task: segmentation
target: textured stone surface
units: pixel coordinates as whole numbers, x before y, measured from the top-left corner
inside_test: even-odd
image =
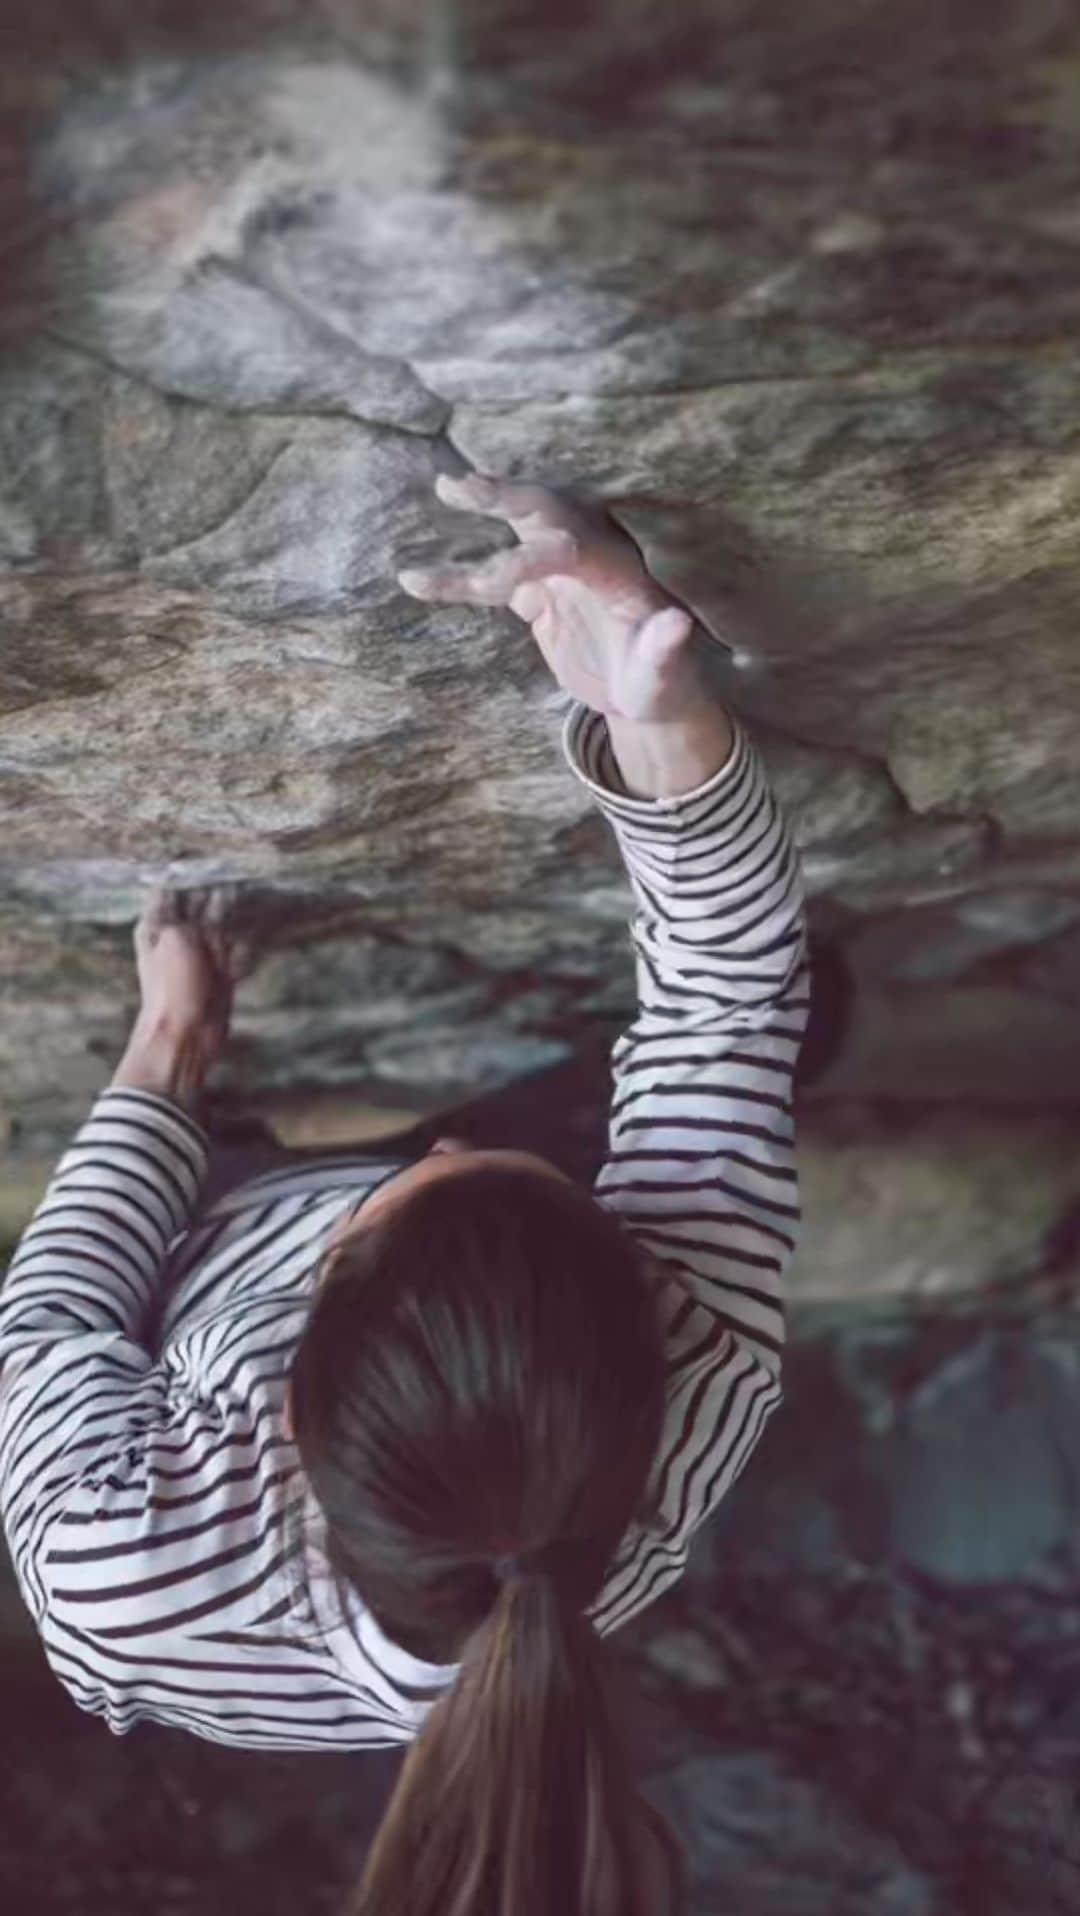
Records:
[[[1073,1602],[1080,1565],[1080,1431],[1074,1411],[1080,1379],[1080,1313],[1016,1302],[1011,1310],[881,1307],[861,1313],[804,1305],[795,1312],[785,1405],[756,1452],[751,1488],[726,1502],[708,1528],[689,1574],[689,1588],[704,1613],[715,1607],[728,1566],[760,1570],[782,1580],[870,1571],[911,1576],[928,1588],[970,1592],[1027,1584]]]
[[[1048,1104],[1075,1108],[1080,1056],[1080,1029],[1052,994],[1035,994],[1000,983],[955,983],[932,992],[890,987],[867,988],[855,996],[852,1017],[841,1053],[818,1080],[812,1095],[824,1097],[872,1095],[884,1099],[966,1100],[1024,1105],[1035,1110]]]
[[[675,1815],[679,1828],[692,1828],[696,1892],[761,1916],[780,1909],[792,1916],[818,1916],[827,1908],[838,1916],[931,1916],[933,1889],[906,1861],[895,1842],[853,1821],[809,1779],[785,1773],[784,1766],[757,1749],[691,1757],[663,1779],[655,1794],[660,1807]]]
[[[511,614],[417,605],[396,589],[395,570],[446,543],[460,556],[510,537],[433,499],[433,475],[467,464],[581,486],[610,504],[663,576],[739,655],[716,646],[716,686],[750,718],[802,846],[818,959],[848,979],[831,1051],[806,1096],[1068,1107],[1075,1101],[1080,858],[1075,539],[1080,229],[1070,209],[1079,159],[1066,114],[1072,46],[1062,11],[999,7],[991,61],[976,9],[942,29],[925,7],[900,51],[885,8],[835,4],[799,25],[772,8],[630,6],[576,8],[572,35],[511,5],[273,8],[249,2],[231,23],[166,5],[128,25],[53,5],[27,34],[8,78],[23,157],[4,174],[7,220],[18,243],[2,307],[7,348],[0,370],[0,578],[5,664],[0,694],[0,906],[5,1104],[25,1151],[59,1140],[109,1073],[132,1005],[129,929],[150,879],[240,878],[269,958],[242,990],[220,1094],[242,1106],[357,1096],[422,1111],[557,1062],[633,1008],[627,889],[609,831],[563,770],[557,742],[564,701]],[[978,1125],[948,1149],[964,1189],[990,1189]],[[956,1286],[1017,1266],[1028,1212],[996,1256],[962,1258]],[[895,1213],[925,1216],[915,1152],[895,1160]],[[867,1289],[892,1289],[899,1269],[866,1222]],[[809,1185],[843,1197],[843,1176],[811,1136]],[[47,54],[60,31],[69,57],[59,73]]]
[[[953,1102],[938,1105],[868,1104],[820,1098],[804,1116],[800,1162],[803,1232],[791,1269],[791,1290],[801,1300],[956,1296],[993,1291],[1004,1299],[1071,1260],[1067,1243],[1073,1220],[1080,1219],[1080,1124],[1071,1112],[1053,1116],[1020,1107],[990,1109]]]
[[[801,841],[821,936],[840,935],[860,984],[907,983],[909,1017],[955,1034],[956,1088],[1012,1081],[1013,1059],[946,984],[1011,953],[1010,1030],[1043,1030],[1076,990],[1069,927],[1080,904],[1075,542],[1078,271],[1068,21],[1063,8],[998,7],[991,42],[976,8],[941,24],[925,6],[899,49],[886,7],[836,3],[798,24],[775,8],[593,4],[539,20],[513,5],[271,7],[249,2],[232,20],[163,4],[137,24],[53,4],[27,33],[8,75],[22,157],[5,174],[8,223],[18,243],[2,312],[8,346],[0,376],[0,587],[6,618],[0,749],[4,958],[17,1015],[35,951],[39,1084],[11,1017],[12,1100],[61,1131],[122,1026],[123,954],[117,946],[81,997],[69,972],[102,929],[130,923],[147,879],[247,878],[266,937],[310,949],[318,1023],[249,991],[227,1084],[340,1083],[355,1063],[357,1019],[371,1023],[364,1072],[430,1097],[489,1086],[566,1052],[588,1019],[630,1007],[627,896],[611,841],[558,762],[560,699],[510,614],[419,607],[396,590],[394,570],[446,541],[461,555],[501,537],[433,501],[433,473],[471,464],[587,487],[623,519],[660,573],[742,654],[716,677],[753,720]],[[892,1084],[920,1049],[859,1035],[838,1091]],[[389,931],[423,1044],[397,1028],[402,995],[363,944]],[[326,969],[317,953],[331,928],[358,941],[356,960]],[[412,960],[434,944],[447,960],[430,978]]]

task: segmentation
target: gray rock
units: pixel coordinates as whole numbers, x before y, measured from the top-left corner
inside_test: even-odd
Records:
[[[917,984],[954,980],[976,965],[1045,943],[1052,949],[1063,941],[1058,936],[1080,919],[1080,899],[1047,887],[977,889],[942,906],[910,904],[905,912],[877,918],[845,942],[844,957],[859,978]],[[1023,965],[1018,969],[1021,981],[1036,982]]]
[[[1080,1002],[1080,930],[1074,928],[1048,940],[1028,955],[1019,970],[1020,981],[1028,988],[1043,992],[1073,1010]]]
[[[200,622],[211,635],[222,610],[253,621],[292,612],[328,613],[357,608],[368,598],[402,600],[393,581],[399,541],[431,538],[426,497],[435,474],[430,454],[416,439],[380,433],[365,422],[314,416],[283,406],[260,411],[182,403],[151,386],[86,363],[81,353],[31,346],[10,358],[0,408],[9,447],[7,483],[0,495],[0,529],[10,561],[49,568],[18,579],[25,591],[48,589],[55,571],[82,567],[115,571],[114,591],[128,590],[130,620],[147,616],[140,580],[155,580],[214,596],[199,603]]]
[[[132,23],[115,62],[75,10],[58,7],[69,63],[56,70],[46,27],[19,52],[16,89],[34,199],[9,175],[15,253],[0,312],[9,346],[0,375],[0,572],[5,668],[0,688],[1,958],[10,980],[7,1105],[57,1134],[115,1056],[131,1000],[129,929],[150,879],[247,881],[272,959],[308,949],[322,996],[244,992],[222,1089],[248,1106],[298,1075],[337,1098],[359,1083],[398,1098],[494,1088],[633,1009],[628,890],[610,833],[559,761],[560,699],[532,643],[509,613],[421,606],[398,593],[394,573],[445,545],[458,558],[507,542],[508,532],[440,507],[431,480],[463,463],[583,487],[608,505],[715,637],[709,671],[753,727],[801,848],[816,934],[841,952],[859,990],[814,1096],[1070,1101],[1073,912],[1080,895],[1075,642],[1076,225],[1052,82],[1022,80],[1050,57],[1051,26],[1008,6],[994,28],[1001,77],[989,72],[975,14],[949,28],[972,58],[946,61],[929,21],[902,56],[850,8],[780,36],[766,17],[717,24],[696,0],[680,13],[587,0],[568,40],[488,7],[346,15],[330,0],[299,13],[247,0],[235,24]],[[402,982],[360,981],[368,945],[396,937]],[[338,937],[358,939],[356,958],[321,968],[315,954]],[[84,989],[76,948],[107,956]]]
[[[1080,1431],[1074,1411],[1080,1362],[1080,1313],[1025,1308],[1019,1298],[1013,1310],[872,1312],[797,1310],[791,1329],[784,1400],[755,1457],[752,1487],[741,1485],[711,1523],[689,1577],[696,1605],[713,1606],[726,1560],[794,1580],[842,1572],[844,1564],[862,1565],[962,1590],[1018,1583],[1065,1595],[1080,1573],[1078,1506]]]
[[[733,1905],[750,1916],[771,1916],[781,1910],[796,1916],[931,1916],[936,1904],[931,1887],[888,1835],[862,1822],[814,1782],[791,1771],[780,1759],[760,1750],[740,1749],[693,1756],[656,1780],[648,1793],[686,1835],[693,1862],[694,1905],[703,1909]]]
[[[897,1296],[927,1299],[1025,1289],[1053,1260],[1061,1223],[1080,1210],[1080,1126],[1074,1109],[1052,1116],[1039,1111],[994,1110],[949,1103],[898,1105],[825,1099],[807,1102],[801,1121],[799,1152],[803,1228],[789,1272],[789,1294],[799,1303],[831,1299],[865,1300]]]
[[[1052,996],[1003,984],[960,983],[919,988],[902,984],[867,985],[856,993],[841,1048],[804,1094],[809,1099],[858,1098],[918,1102],[979,1101],[989,1105],[1013,1105],[1032,1111],[1048,1106],[1074,1106],[1080,1065],[1080,1032]]]

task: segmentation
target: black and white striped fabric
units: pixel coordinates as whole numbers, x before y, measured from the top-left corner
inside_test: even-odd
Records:
[[[0,1299],[0,1511],[16,1574],[53,1670],[77,1703],[121,1735],[145,1719],[178,1726],[218,1742],[254,1748],[362,1748],[408,1742],[456,1670],[412,1658],[381,1633],[355,1593],[340,1609],[319,1572],[321,1519],[282,1424],[283,1395],[325,1241],[339,1217],[396,1168],[394,1161],[341,1157],[265,1174],[197,1213],[209,1148],[203,1129],[170,1099],[123,1089],[102,1091],[62,1159],[15,1252]],[[647,801],[626,795],[603,719],[575,701],[561,729],[565,758],[611,825],[630,879],[635,907],[629,922],[640,1010],[613,1046],[609,1149],[593,1191],[635,1231],[655,1283],[668,1356],[667,1420],[655,1465],[658,1516],[627,1533],[591,1615],[602,1634],[620,1627],[682,1576],[692,1536],[738,1477],[780,1398],[784,1279],[800,1224],[791,1081],[809,1010],[809,963],[799,855],[753,742],[737,718],[729,762],[689,795]]]

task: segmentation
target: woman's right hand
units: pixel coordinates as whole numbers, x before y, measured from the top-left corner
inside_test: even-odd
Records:
[[[692,615],[670,598],[648,572],[636,546],[603,509],[569,501],[538,485],[502,482],[474,475],[456,479],[440,474],[435,490],[445,504],[503,519],[511,525],[522,543],[480,562],[439,564],[398,574],[398,581],[409,595],[425,601],[507,606],[528,625],[555,679],[567,692],[599,713],[651,725],[682,723],[709,701],[689,643],[696,628]]]

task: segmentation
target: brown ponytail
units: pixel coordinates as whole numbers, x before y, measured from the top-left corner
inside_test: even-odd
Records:
[[[347,1916],[682,1916],[686,1906],[685,1860],[665,1821],[638,1789],[628,1763],[613,1651],[604,1634],[603,1587],[631,1522],[648,1517],[656,1494],[649,1486],[664,1414],[665,1363],[651,1284],[634,1241],[617,1216],[582,1188],[521,1169],[485,1168],[431,1182],[347,1238],[317,1295],[291,1371],[292,1418],[302,1466],[327,1521],[326,1559],[339,1590],[351,1584],[388,1638],[421,1660],[458,1667],[456,1678],[436,1697],[409,1749]],[[500,1580],[494,1566],[507,1552],[526,1553],[525,1574]]]

